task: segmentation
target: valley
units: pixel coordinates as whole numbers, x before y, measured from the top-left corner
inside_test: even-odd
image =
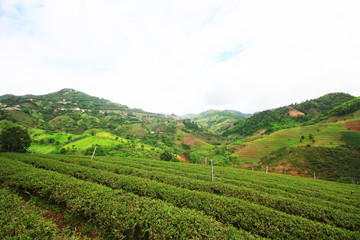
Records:
[[[19,125],[27,128],[33,142],[27,151],[37,154],[55,154],[92,155],[96,146],[96,156],[131,157],[183,162],[195,164],[202,164],[213,159],[216,166],[228,166],[264,172],[266,168],[271,172],[307,177],[312,176],[315,172],[318,178],[334,181],[344,181],[354,183],[359,182],[360,168],[359,135],[360,109],[359,105],[360,99],[344,93],[333,93],[311,100],[257,113],[252,115],[230,110],[223,111],[211,110],[195,115],[180,117],[146,112],[140,109],[131,109],[126,106],[88,95],[73,89],[64,89],[58,92],[37,96],[31,95],[21,96],[5,95],[0,97],[1,106],[0,115],[0,128]],[[340,151],[343,157],[328,164],[326,154]],[[342,168],[339,172],[337,167],[348,161],[353,163],[352,168]]]
[[[72,89],[64,89],[55,93],[39,96],[1,96],[0,125],[1,130],[0,177],[0,237],[26,239],[342,239],[360,239],[359,201],[360,151],[360,99],[343,93],[329,94],[316,99],[250,115],[232,111],[217,111],[211,110],[185,118],[146,112],[87,95]],[[10,141],[13,137],[24,143],[26,147]]]

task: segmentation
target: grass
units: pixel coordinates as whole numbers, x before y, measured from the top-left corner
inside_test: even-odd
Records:
[[[269,135],[263,135],[259,138],[248,142],[244,145],[247,147],[238,150],[234,153],[243,161],[257,162],[263,157],[275,151],[285,147],[307,146],[309,145],[317,147],[335,147],[345,144],[341,138],[343,132],[348,132],[348,130],[343,127],[343,122],[338,122],[336,123],[323,123],[314,125],[281,130]],[[310,138],[310,133],[313,137],[314,141]],[[300,141],[303,135],[304,139]]]
[[[118,136],[100,129],[97,129],[95,136],[89,136],[90,132],[86,132],[81,135],[68,134],[62,133],[56,133],[52,134],[40,129],[32,129],[29,131],[32,138],[33,142],[28,151],[33,151],[39,153],[45,154],[52,153],[58,153],[62,147],[69,150],[76,150],[76,152],[82,152],[91,147],[95,145],[99,145],[105,147],[116,147],[117,145],[128,146],[130,147],[131,142],[127,139]],[[155,147],[149,145],[143,144],[141,146],[135,142],[136,147],[140,147],[144,149],[149,151]],[[81,138],[80,140],[73,142],[69,141],[77,139]],[[52,143],[49,142],[49,139],[53,139]]]

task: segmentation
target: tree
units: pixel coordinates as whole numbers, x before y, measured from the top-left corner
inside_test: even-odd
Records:
[[[160,155],[160,159],[166,161],[176,161],[177,157],[176,159],[170,152],[166,151]]]
[[[1,151],[6,152],[26,152],[25,148],[29,147],[31,143],[31,139],[29,134],[26,129],[23,128],[19,126],[14,127],[4,128],[1,133],[0,138]]]

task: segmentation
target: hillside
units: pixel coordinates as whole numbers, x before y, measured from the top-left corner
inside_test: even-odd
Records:
[[[223,130],[238,120],[243,119],[244,119],[250,116],[250,114],[245,114],[237,111],[231,110],[226,110],[222,111],[218,110],[210,110],[197,114],[184,116],[183,118],[188,119],[190,119],[195,122],[200,126],[212,132],[219,134],[223,132]]]
[[[268,110],[257,113],[250,117],[236,122],[224,132],[223,136],[241,136],[243,137],[250,136],[260,130],[262,130],[268,134],[282,129],[314,124],[329,117],[333,109],[345,103],[355,99],[355,97],[344,93],[331,93],[316,99],[309,100],[299,104],[292,104],[288,106],[277,108],[273,110]],[[359,108],[354,107],[351,111],[355,112]]]
[[[327,182],[319,180],[230,168],[214,167],[214,182],[211,181],[210,166],[175,163],[145,159],[123,158],[95,158],[54,155],[22,154],[2,154],[0,156],[0,211],[4,214],[0,215],[0,237],[41,238],[55,239],[62,238],[80,239],[84,238],[119,239],[303,239],[360,239],[359,191],[356,185]],[[14,221],[14,215],[20,221]]]
[[[212,144],[219,144],[224,142],[224,138],[211,133],[189,120],[182,120],[174,115],[168,116],[145,112],[139,109],[131,109],[126,106],[88,95],[72,89],[64,89],[58,92],[39,96],[30,95],[22,96],[7,95],[1,96],[0,128],[18,124],[28,128],[33,141],[29,150],[40,153],[73,154],[91,154],[96,146],[98,155],[145,157],[159,159],[163,152],[173,154],[172,161],[178,161],[177,157],[188,162],[199,162],[206,156],[210,157],[216,153],[209,154],[209,152],[216,147]]]
[[[0,129],[8,126],[19,125],[27,127],[33,141],[28,151],[37,153],[48,154],[92,155],[96,146],[96,156],[103,156],[147,158],[203,164],[213,159],[216,166],[231,166],[262,171],[268,166],[270,171],[308,177],[315,171],[319,178],[335,181],[356,182],[359,177],[358,163],[359,155],[358,147],[359,139],[351,134],[359,132],[360,108],[360,98],[341,93],[328,94],[317,99],[257,113],[252,116],[247,116],[239,112],[210,110],[187,119],[181,119],[174,115],[169,116],[145,112],[139,109],[133,109],[71,89],[64,89],[58,92],[39,96],[29,95],[23,96],[1,95]],[[336,161],[326,157],[332,152],[336,156],[341,154],[346,157]],[[343,165],[341,161],[349,163]],[[224,129],[228,129],[221,135]]]
[[[356,117],[347,116],[342,119],[331,119],[326,122],[319,123],[313,125],[280,130],[274,133],[267,135],[262,135],[258,134],[248,138],[243,139],[238,145],[232,145],[233,154],[241,160],[243,168],[254,168],[264,170],[267,165],[271,172],[284,173],[306,177],[311,177],[315,171],[321,179],[340,181],[348,181],[355,182],[360,180],[360,124],[359,111],[353,115]]]

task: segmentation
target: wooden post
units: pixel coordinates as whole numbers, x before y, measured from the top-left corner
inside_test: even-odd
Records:
[[[95,156],[96,148],[97,148],[96,146],[92,155],[91,160],[93,160],[94,154]]]
[[[316,173],[314,171],[314,179],[316,179]]]
[[[266,166],[266,173],[268,173],[268,168],[270,167]]]
[[[214,180],[213,167],[213,160],[211,160],[211,171],[212,179],[212,183]]]

